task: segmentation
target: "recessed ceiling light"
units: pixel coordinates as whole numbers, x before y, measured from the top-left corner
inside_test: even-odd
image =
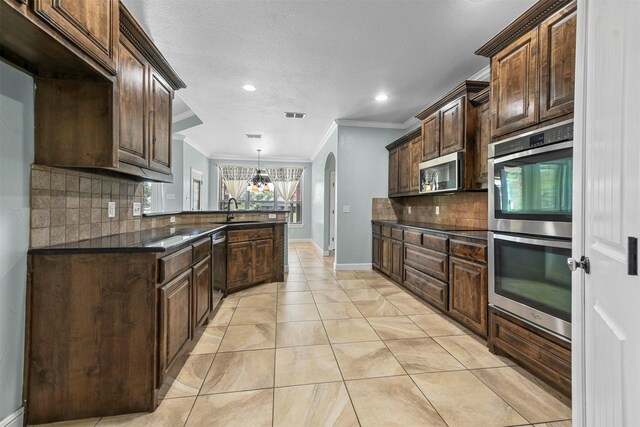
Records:
[[[376,101],[381,102],[387,101],[389,98],[390,97],[386,94],[378,94],[375,98]]]
[[[243,89],[250,92],[256,91],[256,87],[250,84],[247,84],[243,86]]]

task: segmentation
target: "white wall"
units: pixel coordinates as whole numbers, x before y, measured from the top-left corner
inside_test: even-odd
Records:
[[[26,260],[29,238],[29,189],[30,167],[34,157],[34,120],[33,81],[31,77],[0,62],[0,243],[0,324],[0,421],[21,407],[24,337],[26,274]]]

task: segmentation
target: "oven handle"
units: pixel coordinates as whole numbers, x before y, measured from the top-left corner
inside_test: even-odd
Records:
[[[494,158],[494,164],[498,164],[515,159],[544,153],[552,151],[556,151],[573,147],[573,141],[566,141],[566,142],[540,147],[512,154],[502,157]]]
[[[558,248],[567,249],[571,249],[572,245],[571,241],[560,241],[548,239],[544,239],[530,238],[526,237],[501,234],[490,232],[489,235],[490,239],[496,239],[509,241],[519,243],[535,245],[540,246],[548,246]]]

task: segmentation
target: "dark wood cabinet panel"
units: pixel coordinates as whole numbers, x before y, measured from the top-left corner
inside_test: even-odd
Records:
[[[111,72],[115,72],[116,57],[119,29],[119,0],[34,0],[33,5],[33,10],[85,53],[90,56]]]
[[[440,110],[441,117],[440,122],[440,156],[463,150],[465,147],[464,129],[465,131],[465,104],[466,98],[463,97],[456,100],[444,107]]]
[[[124,37],[121,37],[118,58],[119,104],[119,160],[128,163],[144,167],[148,166],[147,119],[148,65],[147,61],[132,43]]]
[[[389,156],[388,179],[388,193],[390,196],[398,193],[399,189],[399,169],[398,149],[390,150]]]
[[[200,262],[193,267],[193,325],[194,329],[203,324],[207,316],[211,309],[212,294],[212,271],[211,256],[208,255],[205,259]]]
[[[411,153],[409,144],[404,144],[398,148],[398,192],[403,193],[410,191],[410,185],[411,171],[410,167],[411,161]]]
[[[380,263],[381,247],[381,238],[378,234],[373,234],[372,239],[372,266],[375,268],[380,269],[381,267]]]
[[[404,280],[403,285],[408,289],[424,300],[444,311],[447,311],[448,305],[448,284],[438,280],[407,265],[404,265]]]
[[[392,278],[398,282],[402,283],[403,273],[403,245],[402,241],[391,240],[390,244],[391,262],[390,261],[391,268],[389,274]]]
[[[272,238],[273,236],[273,229],[269,227],[270,228],[261,228],[242,230],[230,230],[227,234],[227,238],[229,243],[241,242],[261,239]]]
[[[565,8],[544,21],[540,25],[540,122],[572,113],[574,109],[574,91],[575,69],[577,9],[575,2]]]
[[[469,329],[484,337],[487,337],[487,311],[488,307],[487,292],[487,266],[481,265],[457,258],[451,256],[449,270],[449,314]]]
[[[429,249],[444,253],[447,253],[449,249],[449,237],[442,235],[438,235],[427,233],[422,233],[422,246]]]
[[[422,121],[422,161],[430,160],[439,157],[440,153],[440,112],[436,112]]]
[[[409,177],[410,181],[409,186],[409,191],[417,194],[419,190],[419,165],[422,159],[422,137],[418,137],[411,141],[410,146],[410,173]]]
[[[252,283],[258,283],[270,279],[272,275],[273,255],[273,239],[262,239],[264,240],[259,240],[252,243],[252,268],[253,272]]]
[[[187,268],[192,264],[192,249],[190,245],[189,247],[180,250],[162,258],[159,261],[159,275],[158,282],[163,283],[169,280]]]
[[[211,253],[211,244],[212,246],[211,238],[207,237],[192,244],[193,252],[193,262],[197,262],[201,260],[209,254]]]
[[[392,261],[391,248],[391,239],[386,237],[381,237],[380,244],[380,268],[382,272],[388,275],[391,273],[391,265]]]
[[[250,266],[252,262],[252,242],[241,242],[239,243],[229,243],[227,253],[227,285],[229,290],[238,287],[246,286],[251,284],[251,270]]]
[[[491,112],[489,102],[486,102],[476,107],[476,112],[477,116],[476,121],[476,156],[475,185],[475,189],[487,188],[488,184],[488,147],[491,141]]]
[[[171,366],[186,345],[190,340],[192,336],[192,270],[188,270],[160,289],[160,305],[161,331],[160,335],[161,339],[161,351],[160,366],[163,368],[160,373],[162,380],[166,372]]]
[[[477,242],[471,242],[454,239],[451,239],[450,244],[450,251],[452,256],[468,259],[475,262],[485,264],[487,263],[487,245],[485,241]]]
[[[538,122],[538,28],[536,27],[522,36],[508,47],[494,56],[491,62],[491,81],[492,137],[494,137],[525,128]]]
[[[404,264],[408,265],[417,270],[443,281],[448,281],[448,255],[424,248],[411,245],[404,245]]]
[[[171,173],[171,132],[173,91],[163,78],[151,67],[150,76],[150,98],[149,102],[150,132],[149,147],[150,153],[149,164],[149,168],[164,173]]]

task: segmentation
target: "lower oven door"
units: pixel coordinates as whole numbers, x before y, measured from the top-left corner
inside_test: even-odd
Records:
[[[489,233],[489,303],[568,339],[571,337],[571,273],[565,261],[571,256],[571,241],[497,233]]]

